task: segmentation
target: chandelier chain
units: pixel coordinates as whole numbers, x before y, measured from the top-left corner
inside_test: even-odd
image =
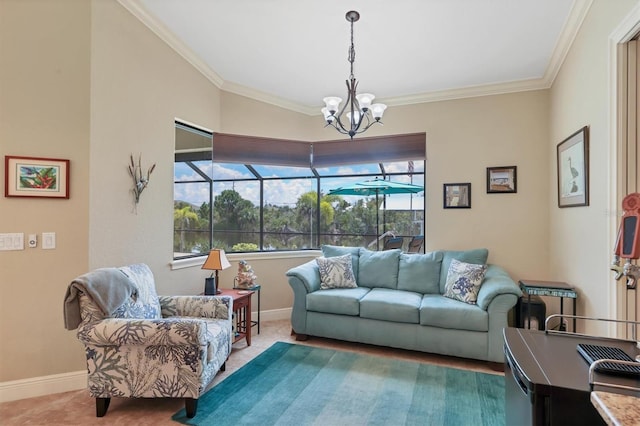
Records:
[[[354,79],[354,69],[353,71],[354,66],[355,56],[354,35],[353,26],[354,28],[354,21],[355,20],[351,19],[351,46],[350,44],[348,59],[350,63],[350,79]]]

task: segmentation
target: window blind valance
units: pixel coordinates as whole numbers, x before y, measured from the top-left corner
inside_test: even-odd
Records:
[[[319,142],[313,144],[313,167],[328,167],[347,164],[382,163],[410,160],[426,160],[426,133],[421,133],[374,137],[359,138],[352,140],[346,140]]]
[[[309,167],[311,147],[308,142],[260,137],[213,133],[213,162],[230,163],[257,164],[302,167]]]
[[[258,164],[303,167],[328,167],[346,164],[353,164],[376,163],[426,159],[426,133],[421,133],[361,138],[353,140],[343,140],[316,142],[307,142],[281,139],[214,133],[213,138],[213,161],[224,163]]]

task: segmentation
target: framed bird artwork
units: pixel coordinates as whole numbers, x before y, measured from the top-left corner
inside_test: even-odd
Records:
[[[557,146],[558,207],[564,207],[589,206],[589,127],[585,126],[561,142]]]

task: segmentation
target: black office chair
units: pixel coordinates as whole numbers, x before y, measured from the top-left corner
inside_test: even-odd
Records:
[[[424,237],[425,236],[422,235],[418,236],[414,236],[410,241],[408,245],[407,252],[408,253],[419,253],[423,245],[424,241]]]
[[[392,237],[394,238],[390,238],[384,243],[383,250],[397,249],[402,248],[403,242],[404,241],[402,237]]]

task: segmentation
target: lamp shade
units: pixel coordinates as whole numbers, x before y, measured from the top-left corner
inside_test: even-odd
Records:
[[[327,109],[333,114],[339,109],[339,106],[342,101],[342,99],[338,97],[326,97],[322,99],[325,103]]]
[[[371,106],[372,102],[375,97],[373,94],[365,93],[364,94],[360,94],[356,95],[356,98],[358,102],[361,109],[365,111],[369,109]]]
[[[379,120],[381,119],[387,106],[384,104],[376,103],[378,104],[374,104],[371,106],[372,112],[374,119]]]
[[[227,268],[231,266],[225,254],[224,250],[218,249],[212,249],[209,254],[206,260],[202,266],[202,269],[215,270],[222,270]]]

